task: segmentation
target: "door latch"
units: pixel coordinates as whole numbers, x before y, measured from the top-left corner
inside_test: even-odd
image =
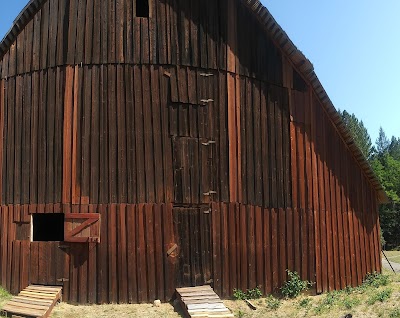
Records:
[[[212,144],[216,144],[216,141],[212,140],[211,140],[207,142],[203,142],[202,145],[204,146],[208,146]]]
[[[207,104],[215,101],[212,99],[201,99],[201,101],[203,104]]]
[[[212,190],[208,191],[210,192],[203,193],[204,196],[209,196],[213,194],[217,194],[217,192]]]
[[[215,74],[210,73],[200,73],[200,76],[205,77],[215,76],[213,75]]]

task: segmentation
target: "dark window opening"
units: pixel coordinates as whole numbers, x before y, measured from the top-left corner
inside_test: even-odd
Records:
[[[297,71],[293,69],[293,89],[303,92],[305,92],[308,90],[308,86],[306,82],[305,82],[301,76]]]
[[[136,0],[136,15],[137,17],[141,17],[148,18],[150,13],[149,6],[149,0]]]
[[[56,214],[33,214],[33,241],[64,241],[64,214],[58,213]]]

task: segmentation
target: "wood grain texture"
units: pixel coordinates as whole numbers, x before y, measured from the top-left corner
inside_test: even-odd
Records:
[[[176,286],[210,284],[223,297],[230,296],[234,288],[246,289],[260,286],[265,293],[276,293],[286,279],[286,269],[296,270],[304,280],[316,281],[316,292],[320,293],[360,284],[367,273],[381,270],[377,193],[333,123],[325,105],[282,52],[280,47],[271,40],[252,13],[239,1],[163,0],[153,1],[149,18],[137,17],[135,0],[47,0],[20,32],[0,61],[0,276],[0,284],[15,293],[29,283],[63,284],[66,301],[83,303],[148,302],[155,299],[170,300]],[[30,242],[28,227],[33,213],[65,213],[66,228],[79,243]],[[101,225],[86,226],[83,219],[68,219],[70,213],[101,215]],[[87,242],[93,226],[100,238],[100,243]]]

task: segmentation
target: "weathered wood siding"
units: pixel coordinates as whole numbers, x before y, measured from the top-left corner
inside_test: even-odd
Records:
[[[152,0],[150,18],[135,18],[135,0],[47,0],[0,61],[0,189],[1,201],[0,224],[0,284],[15,293],[30,283],[64,284],[64,299],[74,302],[141,302],[170,298],[176,286],[189,282],[199,272],[205,280],[210,279],[219,295],[230,296],[234,288],[248,289],[259,286],[267,293],[276,292],[286,278],[286,269],[296,270],[303,278],[316,282],[316,292],[322,292],[360,284],[366,273],[381,270],[377,194],[333,124],[320,100],[262,28],[254,15],[239,0]],[[101,217],[101,244],[72,244],[30,242],[30,223],[32,213],[72,213],[99,213]],[[212,255],[198,258],[181,242],[184,230],[197,247]],[[193,209],[210,206],[210,216],[195,219]],[[203,234],[195,231],[199,220],[210,227]]]

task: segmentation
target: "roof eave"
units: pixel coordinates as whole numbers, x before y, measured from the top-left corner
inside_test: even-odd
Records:
[[[294,44],[269,12],[268,9],[263,6],[259,0],[242,0],[255,14],[266,31],[275,43],[280,47],[282,51],[290,60],[293,64],[310,83],[324,107],[331,120],[336,126],[343,139],[351,151],[373,186],[377,193],[378,203],[382,204],[391,203],[374,171],[360,149],[355,145],[351,134],[344,123],[318,78],[315,72],[312,64],[298,48]]]

